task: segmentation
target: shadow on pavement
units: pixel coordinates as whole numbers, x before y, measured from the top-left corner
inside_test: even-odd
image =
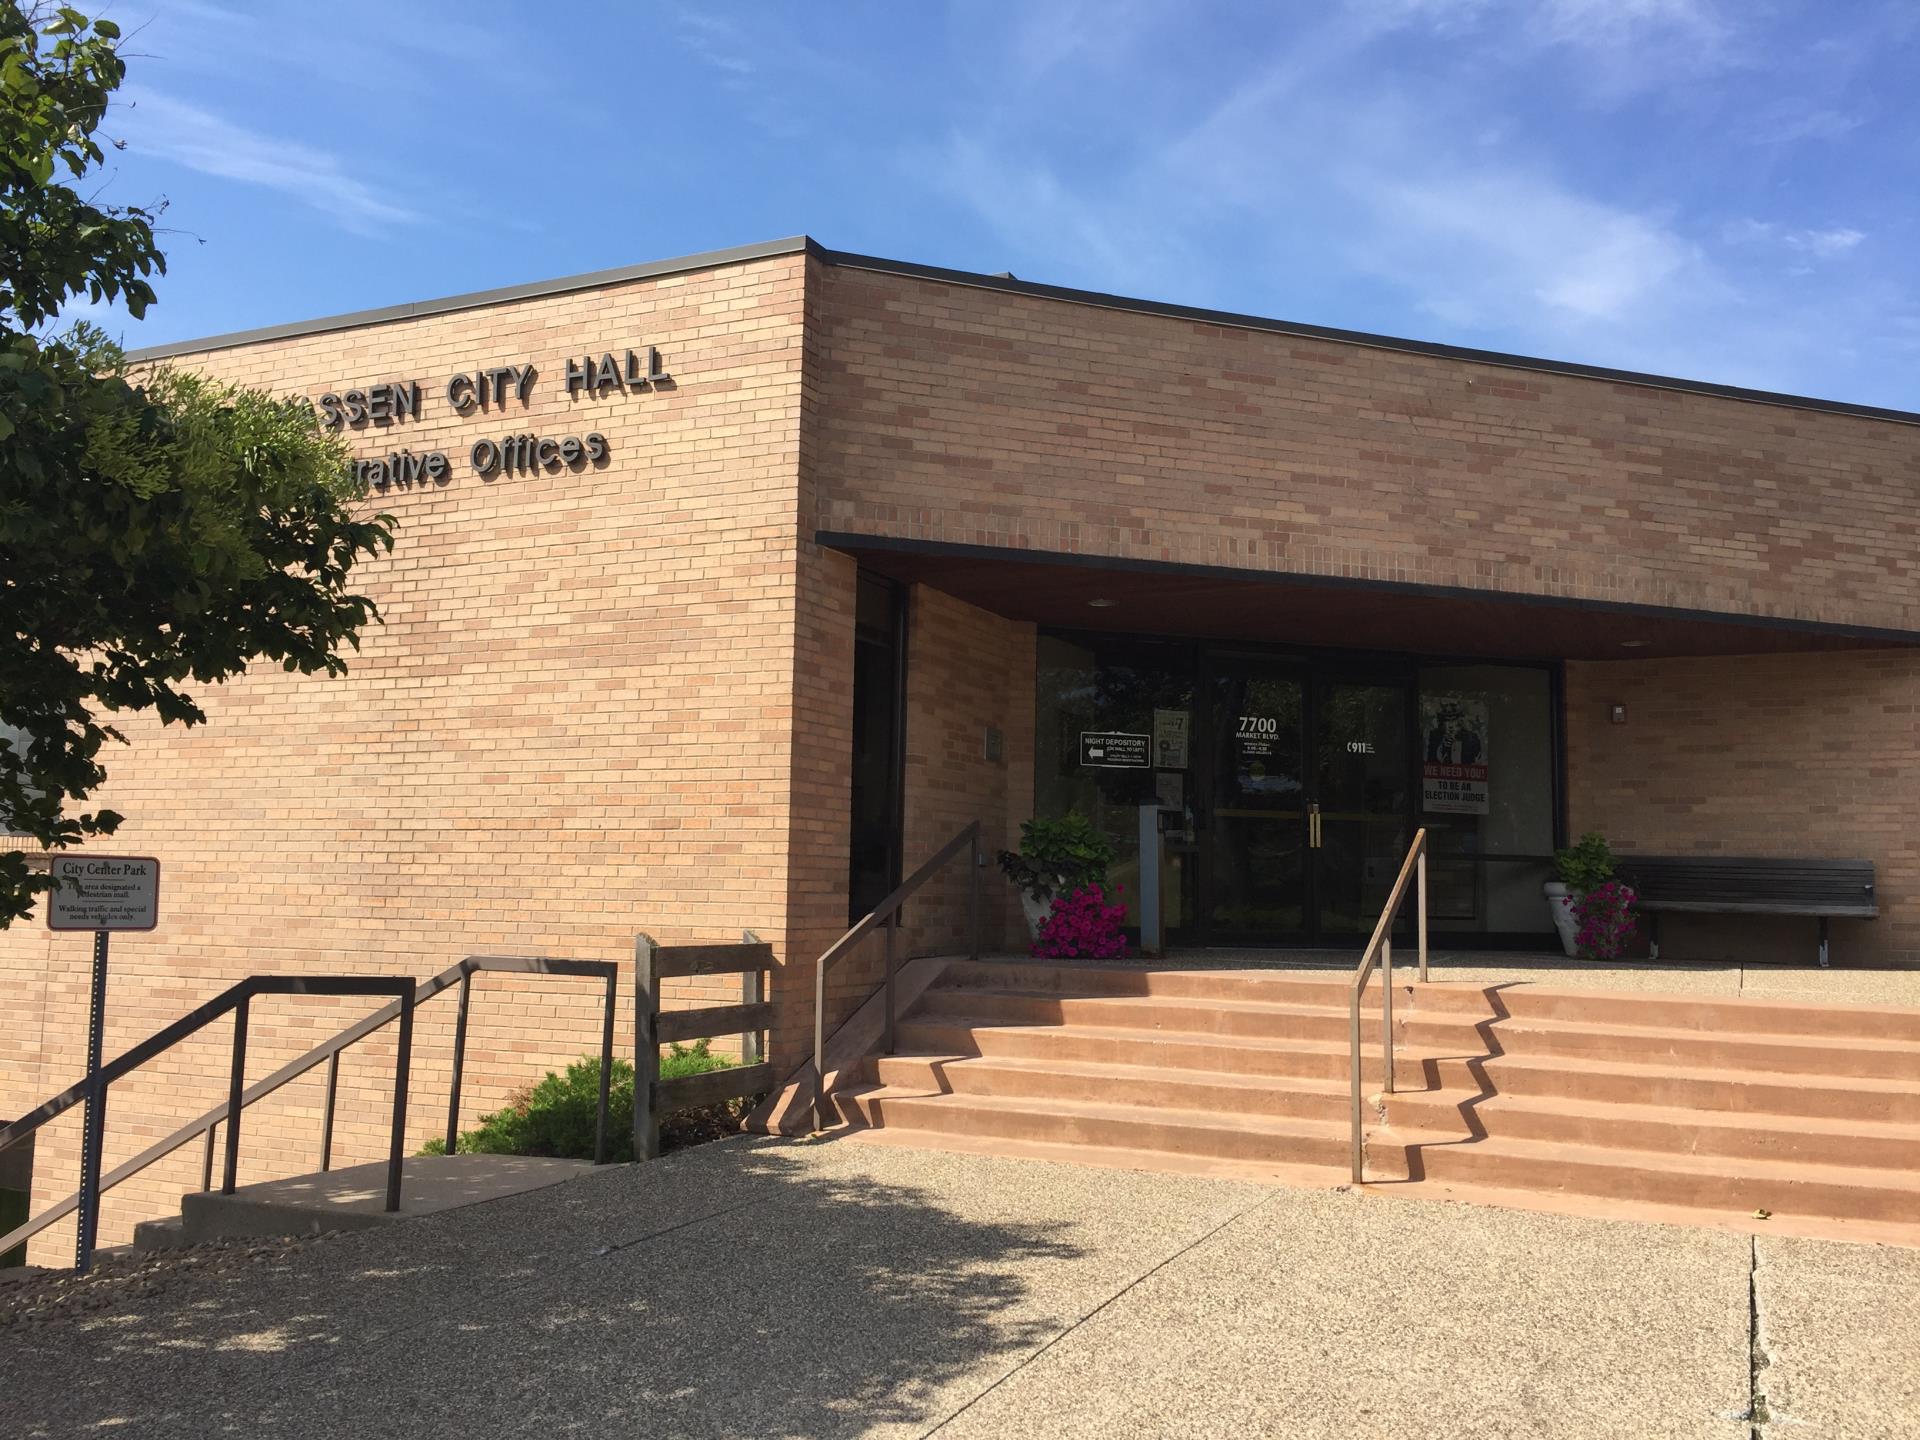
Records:
[[[372,1231],[330,1237],[298,1252],[216,1275],[192,1274],[152,1295],[125,1297],[87,1318],[0,1336],[0,1434],[210,1435],[233,1429],[264,1436],[593,1434],[823,1436],[919,1430],[954,1403],[956,1382],[1039,1344],[1059,1326],[1033,1285],[1084,1254],[1062,1238],[1069,1226],[958,1213],[935,1188],[875,1181],[847,1145],[739,1139],[640,1167],[614,1167],[550,1189]]]

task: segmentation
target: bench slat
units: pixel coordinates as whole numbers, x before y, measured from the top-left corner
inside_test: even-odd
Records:
[[[1822,860],[1763,857],[1683,856],[1628,856],[1618,861],[1617,875],[1637,892],[1640,909],[1651,910],[1873,918],[1878,914],[1872,861]]]

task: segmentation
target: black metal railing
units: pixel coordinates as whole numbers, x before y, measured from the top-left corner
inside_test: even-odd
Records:
[[[400,1206],[406,1101],[411,1065],[413,1011],[458,983],[462,992],[456,1030],[447,1127],[447,1153],[455,1149],[473,975],[483,972],[525,973],[602,978],[605,985],[595,1163],[604,1163],[617,970],[615,963],[539,957],[471,956],[417,986],[410,977],[256,976],[243,980],[32,1111],[0,1129],[1,1152],[98,1091],[97,1119],[83,1138],[80,1188],[0,1238],[1,1254],[79,1210],[78,1269],[87,1268],[97,1235],[100,1196],[197,1138],[205,1137],[201,1189],[211,1190],[215,1151],[222,1124],[226,1124],[221,1193],[232,1193],[237,1183],[240,1120],[245,1109],[326,1060],[328,1068],[320,1138],[320,1170],[331,1169],[340,1055],[359,1040],[399,1021],[385,1207],[391,1212]],[[236,1016],[227,1099],[102,1176],[99,1169],[107,1087],[231,1011]],[[244,1084],[248,1015],[252,998],[267,994],[393,996],[392,1001],[249,1087]]]
[[[968,926],[970,959],[980,958],[980,912],[981,822],[975,819],[882,900],[821,955],[816,964],[812,1078],[813,1129],[823,1130],[826,979],[829,968],[877,927],[884,926],[885,942],[883,1053],[891,1054],[895,1046],[896,1006],[897,933],[901,906],[963,849],[968,852]]]

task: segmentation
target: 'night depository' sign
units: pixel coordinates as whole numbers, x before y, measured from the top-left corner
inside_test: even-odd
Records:
[[[468,457],[474,473],[487,481],[502,475],[570,472],[604,464],[610,452],[605,436],[594,430],[583,437],[521,434],[475,440]],[[621,358],[610,352],[567,360],[562,384],[568,399],[647,392],[671,382],[655,347],[626,350]],[[401,380],[323,394],[317,403],[323,426],[332,431],[393,424],[418,418],[422,412],[422,391],[418,380]],[[462,418],[527,404],[538,374],[531,363],[499,366],[451,375],[442,390],[446,405]],[[377,491],[448,483],[453,469],[444,450],[416,453],[405,447],[380,458],[354,461],[355,477]]]

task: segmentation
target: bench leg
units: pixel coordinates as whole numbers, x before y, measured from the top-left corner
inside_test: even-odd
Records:
[[[1829,968],[1829,918],[1821,915],[1819,922],[1818,958],[1820,967]]]
[[[1647,912],[1649,949],[1649,959],[1658,961],[1659,957],[1659,912]]]

